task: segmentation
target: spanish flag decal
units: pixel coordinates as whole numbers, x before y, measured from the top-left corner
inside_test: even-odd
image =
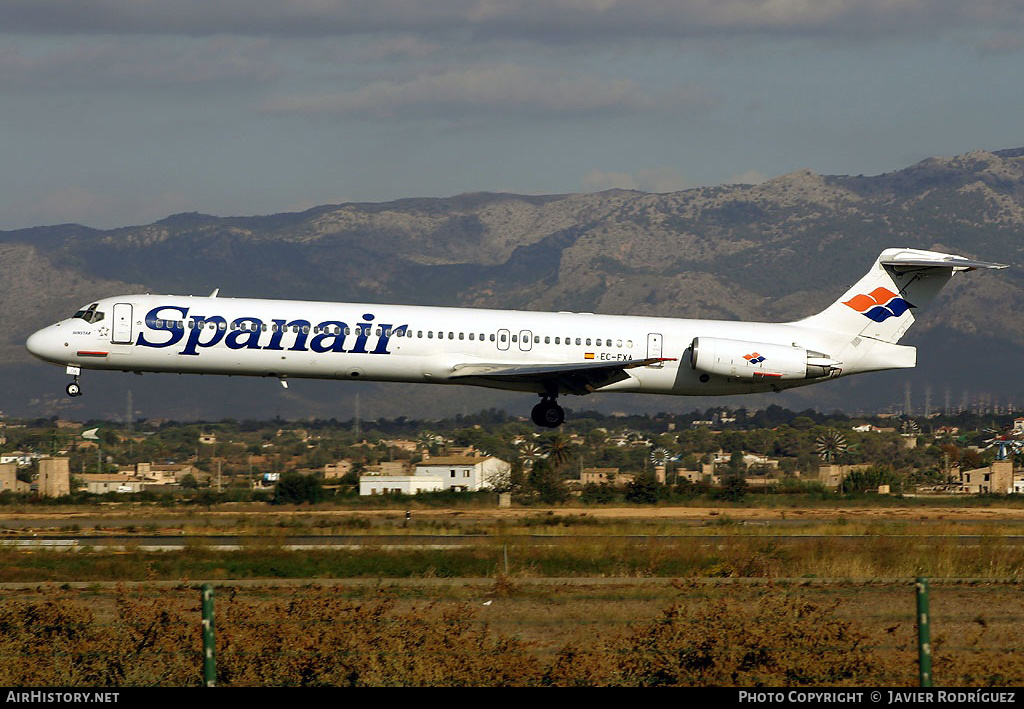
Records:
[[[584,357],[588,360],[592,360],[596,357],[594,353],[585,353]]]

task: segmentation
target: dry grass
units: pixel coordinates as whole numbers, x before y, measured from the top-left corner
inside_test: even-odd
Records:
[[[1024,683],[1021,592],[1024,579],[1024,521],[1007,514],[997,523],[983,516],[949,519],[943,514],[873,516],[855,511],[793,521],[791,512],[765,520],[753,509],[703,517],[605,517],[586,511],[529,514],[490,519],[476,509],[470,515],[415,516],[411,533],[481,534],[474,547],[454,550],[398,549],[286,551],[280,538],[312,528],[319,533],[406,533],[396,512],[383,512],[368,526],[363,515],[301,513],[231,522],[201,515],[181,530],[254,533],[241,551],[217,552],[198,538],[182,552],[67,553],[0,549],[0,580],[41,581],[122,580],[490,577],[489,585],[405,586],[310,585],[217,591],[218,684],[233,686],[649,686],[653,685],[814,686],[912,686],[917,683],[913,585],[879,580],[931,576],[935,682],[947,686],[1012,686]],[[185,584],[175,589],[0,590],[0,686],[193,686],[201,684],[199,592]],[[942,578],[1003,579],[1004,583],[941,583]],[[575,585],[525,581],[553,577],[575,577]],[[821,584],[815,579],[849,579]]]
[[[917,680],[913,590],[909,585],[745,586],[691,582],[655,585],[527,586],[501,579],[489,587],[457,586],[448,589],[321,587],[218,590],[216,600],[218,684],[229,686],[704,686],[913,686]],[[199,593],[194,589],[159,590],[145,587],[132,590],[9,592],[0,608],[0,682],[5,686],[193,686],[201,683]],[[1017,685],[1024,681],[1024,660],[1019,652],[1021,615],[1018,585],[958,585],[933,588],[932,609],[936,684],[948,686]]]

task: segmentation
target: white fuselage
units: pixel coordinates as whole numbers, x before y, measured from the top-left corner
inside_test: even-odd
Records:
[[[628,376],[599,390],[689,395],[718,395],[775,390],[812,383],[821,379],[766,381],[705,374],[692,368],[688,352],[694,338],[722,338],[813,350],[835,358],[846,350],[845,361],[833,376],[888,367],[851,360],[849,335],[785,324],[690,320],[666,318],[396,305],[377,305],[236,298],[144,295],[103,298],[94,308],[103,318],[90,322],[76,315],[32,334],[26,345],[35,356],[61,366],[143,372],[166,372],[405,382],[455,383],[544,392],[537,383],[450,378],[457,366],[479,364],[537,365],[670,358],[662,363],[625,370]]]

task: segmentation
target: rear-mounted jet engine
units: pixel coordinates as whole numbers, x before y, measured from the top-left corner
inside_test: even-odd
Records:
[[[691,365],[693,369],[710,374],[743,379],[814,379],[833,376],[841,363],[831,359],[828,355],[799,347],[719,338],[697,337],[691,342]]]

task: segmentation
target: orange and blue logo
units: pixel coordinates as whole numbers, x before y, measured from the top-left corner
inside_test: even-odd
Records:
[[[749,364],[759,364],[764,361],[765,361],[765,357],[756,352],[754,352],[749,354],[743,355],[743,358],[748,361]]]
[[[883,287],[879,287],[868,294],[860,294],[843,303],[877,323],[881,323],[891,317],[901,317],[908,309],[916,307],[897,294]]]

